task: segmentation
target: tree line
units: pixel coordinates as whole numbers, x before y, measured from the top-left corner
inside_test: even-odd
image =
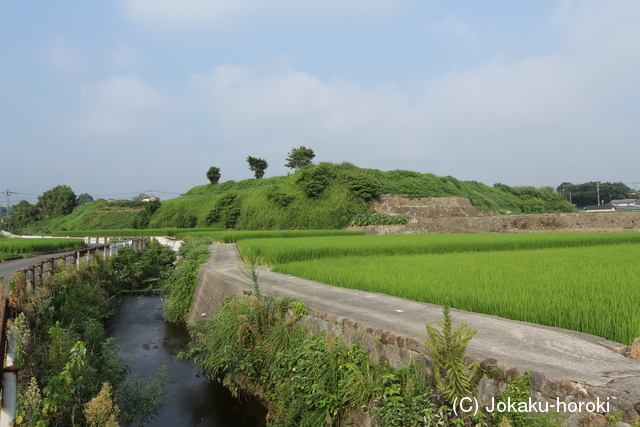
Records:
[[[65,185],[60,185],[46,191],[39,196],[37,204],[31,204],[25,200],[21,200],[11,208],[10,214],[6,222],[6,229],[12,230],[26,227],[38,221],[48,219],[64,216],[69,214],[79,205],[84,203],[93,201],[93,197],[86,193],[77,196],[69,186]]]
[[[630,187],[621,182],[601,182],[592,181],[580,184],[575,184],[568,182],[564,182],[555,189],[558,193],[562,194],[565,199],[575,205],[581,207],[597,205],[609,204],[612,200],[638,198],[638,197]],[[600,204],[598,201],[598,193],[600,197]]]

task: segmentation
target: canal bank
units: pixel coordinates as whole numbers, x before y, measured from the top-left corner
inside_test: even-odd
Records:
[[[527,370],[532,372],[530,391],[534,399],[541,402],[591,402],[607,400],[611,402],[608,414],[581,412],[566,414],[571,425],[607,425],[606,415],[619,414],[628,422],[640,420],[640,362],[624,356],[626,346],[591,335],[451,309],[454,323],[463,322],[478,331],[467,349],[467,356],[487,366],[497,366],[510,379],[522,376]],[[401,367],[413,361],[425,363],[424,341],[427,337],[425,323],[433,324],[442,319],[442,307],[375,293],[341,288],[260,269],[260,284],[263,295],[286,296],[303,300],[309,309],[309,315],[303,321],[319,332],[326,331],[344,338],[348,344],[356,343],[367,350],[374,361]],[[237,270],[242,261],[234,244],[216,244],[210,245],[211,259],[200,268],[194,302],[191,308],[190,321],[200,318],[211,318],[224,297],[253,287]],[[491,377],[484,377],[478,388],[478,400],[489,401],[506,387],[506,381]]]
[[[156,427],[192,426],[205,427],[259,427],[265,425],[265,410],[258,401],[243,401],[233,398],[228,390],[220,384],[208,381],[198,371],[193,360],[177,360],[178,353],[187,349],[189,336],[185,326],[165,322],[162,315],[162,296],[126,296],[109,321],[107,327],[108,335],[116,339],[120,346],[120,355],[126,357],[126,361],[130,363],[132,373],[139,372],[142,378],[150,378],[157,374],[164,364],[167,373],[168,401],[155,419],[146,425]]]

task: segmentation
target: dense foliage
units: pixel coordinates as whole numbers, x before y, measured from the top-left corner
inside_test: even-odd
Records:
[[[381,215],[368,212],[364,213],[359,213],[355,214],[352,221],[352,225],[357,226],[380,225],[403,225],[409,223],[409,218],[404,215],[399,214],[397,215]]]
[[[251,156],[247,156],[247,161],[249,165],[249,169],[253,172],[256,179],[260,179],[264,177],[268,164],[266,160],[261,158],[256,158]]]
[[[207,237],[199,237],[185,240],[180,249],[178,254],[180,258],[169,280],[164,284],[163,291],[166,297],[166,303],[164,309],[164,316],[167,321],[175,323],[182,323],[186,322],[193,299],[196,286],[198,273],[200,266],[209,255],[208,246],[213,240]]]
[[[107,338],[103,323],[109,314],[105,309],[106,298],[120,290],[143,284],[154,277],[161,277],[169,266],[172,254],[152,243],[149,250],[137,254],[125,249],[109,261],[98,256],[80,265],[58,266],[54,276],[45,278],[43,285],[35,288],[25,286],[24,275],[16,275],[11,279],[9,295],[12,309],[19,314],[10,327],[18,337],[17,364],[20,368],[16,424],[27,426],[90,426],[100,419],[100,408],[108,408],[106,421],[113,415],[113,422],[122,425],[148,421],[158,412],[164,401],[164,380],[162,375],[150,380],[134,379],[128,376],[129,366],[117,356],[118,348],[112,339]]]
[[[561,195],[550,187],[512,187],[502,184],[487,185],[474,181],[460,181],[453,177],[399,170],[386,171],[359,168],[349,163],[321,163],[301,166],[291,175],[268,178],[226,182],[195,187],[179,198],[163,201],[159,208],[152,202],[107,202],[103,200],[83,203],[69,215],[45,220],[40,217],[38,208],[22,202],[15,206],[9,221],[11,230],[26,230],[37,234],[51,230],[162,228],[179,227],[184,228],[212,226],[219,228],[253,229],[337,229],[347,227],[357,214],[369,212],[377,195],[390,193],[412,197],[468,197],[476,210],[497,213],[536,213],[573,212],[573,208]],[[227,205],[224,198],[231,194],[235,196],[232,205]]]
[[[560,184],[556,189],[558,193],[563,195],[566,200],[580,207],[592,205],[607,204],[612,200],[621,199],[636,198],[637,196],[633,194],[633,190],[621,182],[605,182],[603,183],[591,181],[586,183],[578,184],[574,184],[567,182]],[[598,203],[598,193],[600,196],[600,203]]]
[[[268,404],[268,425],[272,427],[327,426],[340,426],[351,410],[364,409],[373,414],[375,425],[380,427],[426,425],[455,426],[484,426],[486,418],[481,414],[475,418],[458,418],[450,407],[445,407],[441,395],[434,391],[435,386],[423,370],[414,366],[397,371],[386,365],[374,364],[366,353],[356,345],[348,346],[341,338],[334,338],[331,334],[315,335],[299,324],[294,327],[296,320],[306,315],[306,307],[292,298],[274,299],[262,296],[257,292],[251,295],[242,297],[228,296],[212,320],[200,320],[189,326],[193,341],[189,352],[182,357],[194,357],[200,369],[211,379],[219,380],[237,394],[248,393],[261,396]],[[287,311],[294,316],[286,317]]]
[[[213,166],[208,169],[208,170],[206,174],[207,179],[209,180],[212,185],[218,183],[221,176],[220,172],[220,168]]]
[[[299,169],[303,167],[311,164],[312,160],[315,156],[314,150],[303,146],[301,146],[297,148],[292,148],[288,155],[287,159],[286,167],[294,169]]]

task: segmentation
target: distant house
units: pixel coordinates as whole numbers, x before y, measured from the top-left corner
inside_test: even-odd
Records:
[[[619,200],[612,200],[611,203],[615,208],[631,206],[636,206],[638,200],[636,199],[623,199]]]
[[[615,207],[615,210],[618,211],[636,211],[640,212],[640,205],[634,205],[630,206],[623,206]]]
[[[583,208],[584,212],[605,212],[609,211],[611,212],[615,211],[615,209],[614,205],[610,204],[606,205],[600,205],[602,206],[595,205],[591,206],[587,206]]]
[[[158,197],[151,195],[146,197],[145,197],[140,200],[146,202],[157,200],[159,200]]]

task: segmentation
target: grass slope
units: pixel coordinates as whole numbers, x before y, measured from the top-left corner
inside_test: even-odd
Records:
[[[339,229],[348,226],[357,212],[366,212],[371,208],[372,194],[399,194],[414,197],[468,197],[477,210],[500,212],[570,212],[574,209],[551,188],[511,187],[501,184],[490,186],[474,181],[460,181],[450,176],[440,177],[433,174],[400,170],[386,171],[359,168],[349,163],[322,163],[303,168],[289,175],[262,179],[252,179],[196,186],[181,197],[164,201],[161,206],[149,219],[147,228],[182,228],[207,227],[263,230],[274,229]],[[70,215],[45,222],[41,221],[27,231],[134,228],[142,206],[121,207],[117,209],[104,200],[82,204]],[[219,206],[220,215],[211,221],[210,212]]]

